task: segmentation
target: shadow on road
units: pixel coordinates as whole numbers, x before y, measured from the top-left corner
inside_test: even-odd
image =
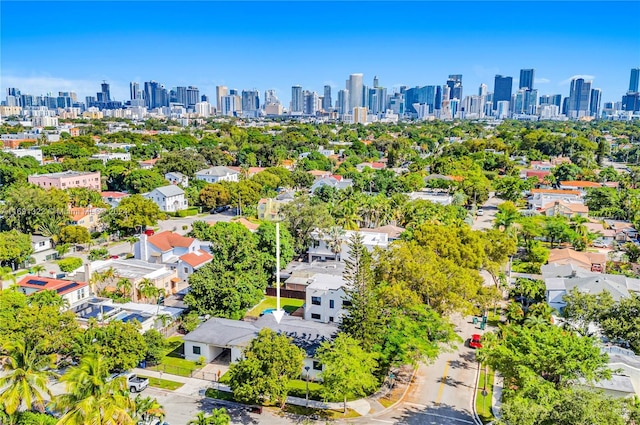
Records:
[[[214,409],[221,408],[225,408],[231,418],[233,423],[252,424],[258,424],[261,422],[249,414],[249,406],[235,405],[235,403],[219,402],[209,399],[203,399],[198,402],[199,410],[209,413]]]
[[[459,425],[472,424],[473,422],[470,411],[466,410],[461,410],[449,405],[441,404],[438,406],[431,406],[422,408],[414,407],[409,407],[395,417],[396,424],[421,425]]]

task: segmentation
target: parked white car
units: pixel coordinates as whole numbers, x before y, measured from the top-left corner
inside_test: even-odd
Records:
[[[595,240],[592,242],[592,246],[598,248],[607,248],[608,246],[608,244],[602,240]]]

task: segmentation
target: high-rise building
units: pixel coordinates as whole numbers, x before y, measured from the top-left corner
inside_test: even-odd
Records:
[[[316,115],[317,111],[317,107],[319,99],[317,93],[305,90],[303,93],[303,115]]]
[[[488,92],[488,88],[486,84],[482,83],[479,87],[478,94],[480,96],[484,96],[486,97]]]
[[[185,86],[177,86],[175,90],[175,102],[187,107],[187,87]]]
[[[535,69],[521,69],[520,72],[519,85],[519,89],[527,89],[531,90],[533,89]]]
[[[221,97],[221,106],[220,113],[225,116],[234,116],[239,108],[239,105],[237,105],[238,95],[226,95]]]
[[[292,87],[291,103],[290,110],[290,114],[302,114],[304,107],[304,97],[303,93],[302,86],[296,85]]]
[[[145,105],[148,109],[152,109],[164,106],[169,106],[169,96],[164,86],[154,81],[144,82],[144,93]]]
[[[538,90],[534,89],[526,89],[524,95],[524,113],[527,114],[532,115],[536,113],[536,109],[538,104]]]
[[[191,109],[195,108],[195,104],[199,102],[200,101],[200,97],[199,90],[197,87],[193,86],[189,86],[186,90],[186,102],[184,106],[190,109]]]
[[[590,80],[586,80],[582,78],[573,78],[571,83],[568,107],[568,117],[573,118],[578,118],[589,115],[590,107],[591,86],[592,82]]]
[[[389,103],[388,108],[395,114],[399,115],[403,115],[405,111],[404,94],[397,92],[390,96],[388,103]]]
[[[449,99],[462,99],[462,74],[454,74],[448,76],[447,85],[449,88]]]
[[[562,113],[563,115],[568,116],[569,112],[569,97],[564,97],[562,100],[562,109],[561,107]]]
[[[219,114],[222,110],[222,97],[227,96],[228,94],[228,87],[226,86],[218,85],[220,86],[216,86],[216,108]]]
[[[446,84],[449,88],[449,99],[462,99],[462,74],[453,74],[448,76],[448,79]]]
[[[324,95],[322,101],[322,109],[325,111],[330,111],[332,108],[331,85],[325,85],[324,88]]]
[[[620,109],[624,111],[631,112],[640,112],[640,92],[629,92],[623,96]]]
[[[496,75],[494,81],[493,104],[494,110],[497,110],[498,102],[504,101],[511,102],[512,88],[513,86],[512,81],[512,77],[500,75]]]
[[[377,76],[374,76],[373,83],[373,87],[376,88],[379,86],[379,81]]]
[[[242,90],[242,112],[254,112],[259,110],[259,94],[258,90]]]
[[[350,99],[349,98],[349,90],[343,89],[338,91],[338,97],[336,107],[340,115],[348,114],[349,112]]]
[[[590,103],[589,108],[590,116],[597,118],[601,117],[600,116],[601,101],[602,93],[601,89],[597,88],[593,88],[595,89],[591,89],[590,99]]]
[[[628,92],[633,93],[635,93],[640,92],[640,68],[632,68],[631,70],[629,88]]]
[[[386,88],[377,86],[379,87],[368,88],[368,92],[367,101],[368,112],[374,114],[381,114],[386,111],[387,97],[387,92]]]
[[[356,107],[360,107],[364,106],[364,96],[363,77],[363,73],[358,73],[354,74],[351,74],[346,82],[346,88],[349,92],[349,111]]]
[[[265,90],[265,94],[263,106],[266,107],[266,105],[277,105],[281,104],[276,94],[276,90],[274,89],[267,89],[269,90]]]
[[[135,82],[130,82],[130,100],[134,100],[138,99],[138,95],[140,94],[140,88],[139,83]]]
[[[109,102],[111,101],[110,94],[110,85],[104,81],[101,84],[102,102]]]
[[[443,98],[442,91],[442,87],[440,86],[436,86],[435,94],[434,109],[437,110],[441,110],[442,108],[442,96]]]

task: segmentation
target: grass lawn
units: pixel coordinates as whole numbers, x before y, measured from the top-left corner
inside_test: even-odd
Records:
[[[485,372],[484,366],[482,368],[480,374],[478,385],[478,389],[476,397],[476,410],[483,423],[493,422],[494,418],[491,412],[493,383],[494,379],[494,372],[488,368],[489,373],[487,379],[487,393],[486,397],[481,393],[484,386]]]
[[[502,309],[498,309],[497,314],[494,314],[493,311],[489,312],[487,323],[490,326],[496,327],[500,324],[500,320]]]
[[[378,402],[386,408],[388,408],[396,402],[398,400],[388,399],[384,397],[378,399]]]
[[[351,409],[347,409],[347,413],[345,414],[341,411],[328,410],[322,409],[317,409],[309,408],[301,406],[287,404],[284,410],[285,412],[294,414],[308,416],[315,415],[319,418],[323,420],[355,418],[360,416],[357,412]]]
[[[159,365],[150,367],[151,370],[162,371],[165,373],[188,377],[190,376],[193,371],[199,368],[194,361],[184,359],[182,356],[184,348],[182,337],[178,336],[174,336],[166,339],[167,347],[165,351],[165,355],[162,359]]]
[[[183,386],[183,383],[162,379],[140,375],[138,376],[141,378],[145,378],[149,379],[149,385],[153,387],[170,390],[175,390]]]
[[[276,297],[267,296],[256,306],[247,313],[246,316],[258,317],[263,310],[267,309],[276,309]],[[281,298],[281,308],[285,310],[288,313],[292,313],[304,304],[306,302],[304,300],[285,298]]]

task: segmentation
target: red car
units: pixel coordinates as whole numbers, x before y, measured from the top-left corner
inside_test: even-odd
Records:
[[[477,334],[473,334],[471,338],[469,340],[469,347],[475,349],[477,349],[482,348],[481,339],[481,335]]]

